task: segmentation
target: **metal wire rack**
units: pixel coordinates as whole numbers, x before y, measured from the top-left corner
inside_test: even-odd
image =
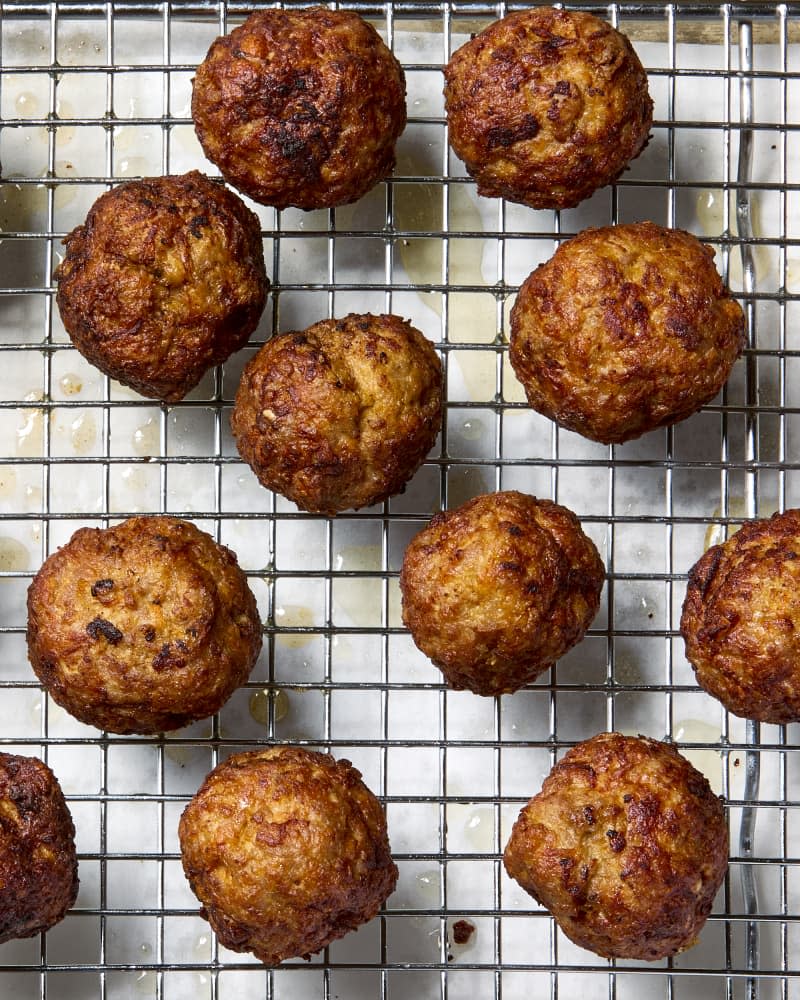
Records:
[[[132,176],[210,168],[194,138],[189,112],[190,78],[211,41],[258,5],[230,2],[9,2],[0,7],[0,746],[46,758],[62,781],[78,830],[81,890],[76,909],[45,937],[0,947],[0,996],[20,1000],[228,998],[437,998],[800,998],[800,768],[796,728],[749,725],[725,713],[694,685],[677,629],[687,569],[705,548],[747,517],[798,504],[799,352],[791,333],[800,308],[800,142],[792,111],[800,96],[800,3],[572,3],[607,18],[630,36],[649,73],[657,113],[651,144],[619,182],[576,209],[555,214],[477,198],[472,183],[447,148],[440,67],[471,32],[520,4],[442,2],[348,3],[380,29],[406,69],[410,118],[393,176],[355,206],[323,213],[258,209],[274,288],[267,314],[250,347],[210,376],[181,405],[157,406],[99,376],[71,347],[54,306],[52,275],[62,239],[109,183]],[[237,551],[259,599],[268,639],[252,679],[215,718],[159,740],[108,736],[76,723],[41,693],[24,654],[25,590],[40,562],[82,524],[101,524],[144,510],[187,515]],[[586,226],[645,218],[690,229],[718,247],[718,263],[747,310],[751,342],[721,398],[686,423],[623,446],[605,448],[558,429],[529,410],[507,364],[507,316],[518,283],[565,238]],[[731,872],[698,946],[672,960],[657,963],[607,962],[574,947],[502,871],[501,852],[514,817],[565,748],[606,727],[674,739],[725,797],[732,830]],[[218,947],[181,875],[176,834],[177,816],[208,770],[228,753],[266,741],[300,741],[352,759],[385,803],[401,882],[379,918],[318,956],[272,970]],[[393,311],[412,319],[440,349],[447,377],[447,410],[441,441],[406,493],[374,509],[327,519],[306,515],[259,487],[235,453],[227,421],[242,364],[269,334],[354,310]],[[586,640],[537,685],[502,700],[449,692],[400,626],[397,578],[404,545],[433,512],[494,488],[520,488],[573,507],[602,551],[609,571],[603,606]],[[452,933],[459,919],[476,928],[465,946]]]

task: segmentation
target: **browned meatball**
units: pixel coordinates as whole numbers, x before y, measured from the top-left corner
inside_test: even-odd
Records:
[[[16,938],[26,938],[47,930],[60,921],[75,902],[79,886],[73,822],[57,779],[50,769],[39,759],[0,753],[0,943]]]
[[[735,715],[769,723],[782,724],[800,721],[800,510],[790,510],[767,519],[750,521],[725,543],[711,547],[689,572],[689,581],[681,619],[681,631],[686,644],[686,654],[695,671],[698,683]]]
[[[194,80],[192,111],[197,134],[207,157],[216,164],[229,182],[259,202],[279,208],[290,206],[308,209],[337,206],[357,200],[394,169],[394,146],[406,123],[404,72],[375,29],[354,13],[313,6],[302,10],[269,9],[255,12],[238,28],[214,41]]]
[[[208,369],[226,359],[245,344],[256,327],[264,307],[269,284],[266,276],[259,220],[234,193],[195,170],[182,176],[157,177],[124,183],[97,198],[84,223],[65,237],[66,257],[54,273],[58,283],[57,300],[64,326],[81,354],[104,373],[145,396],[168,402],[178,401],[197,384]]]
[[[690,234],[645,222],[584,231],[561,245],[552,258],[534,270],[522,286],[511,313],[510,361],[532,408],[582,436],[604,443],[622,443],[659,427],[673,424],[696,412],[719,392],[746,343],[743,310],[729,295],[713,263],[714,250]]]
[[[403,620],[418,647],[440,668],[452,689],[468,689],[485,696],[512,692],[539,676],[581,639],[597,612],[604,579],[604,567],[599,554],[572,511],[552,502],[511,491],[478,496],[456,509],[440,513],[412,539],[405,553],[400,576]]]
[[[203,906],[202,912],[224,946],[238,952],[248,951],[270,966],[292,957],[307,957],[374,917],[395,886],[399,874],[390,854],[385,817],[379,803],[350,762],[294,746],[236,754],[211,772],[180,818],[179,834],[184,872]]]
[[[479,195],[501,197],[539,209],[573,207],[602,186],[610,184],[646,145],[653,119],[646,74],[627,38],[592,14],[541,7],[510,14],[485,29],[455,52],[445,69],[445,96],[450,144],[477,182]]]
[[[724,808],[704,777],[672,746],[650,739],[604,732],[576,746],[553,768],[540,790],[521,811],[504,852],[506,872],[552,913],[561,930],[576,944],[604,957],[655,960],[677,953],[695,944],[728,868],[728,833]]]
[[[350,315],[340,320],[324,320],[303,331],[274,336],[245,367],[230,422],[239,452],[264,486],[282,494],[305,510],[330,514],[375,504],[401,491],[431,450],[441,425],[442,397],[441,364],[430,342],[406,321],[394,315]]]
[[[263,643],[257,604],[234,554],[189,522],[167,516],[135,517],[108,529],[79,529],[65,545],[48,558],[32,582],[28,594],[28,654],[35,673],[54,700],[82,722],[116,733],[154,733],[175,729],[214,714],[249,675]]]

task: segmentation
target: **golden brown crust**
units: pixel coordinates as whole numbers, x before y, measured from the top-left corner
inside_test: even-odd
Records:
[[[280,208],[291,206],[310,209],[342,205],[358,199],[394,169],[394,146],[406,123],[404,71],[373,28],[354,13],[314,7],[302,10],[264,10],[252,13],[245,23],[213,43],[194,80],[192,111],[197,134],[205,153],[230,183],[261,203]]]
[[[681,632],[686,644],[686,654],[695,671],[698,683],[737,716],[778,724],[800,721],[800,510],[789,510],[768,518],[748,522],[726,543],[709,548],[691,570],[681,620]]]
[[[477,182],[479,195],[501,197],[538,209],[573,207],[604,185],[610,184],[645,147],[651,127],[653,105],[648,93],[647,75],[627,38],[591,14],[542,7],[513,13],[493,23],[454,53],[445,70],[445,96],[450,144]]]
[[[713,250],[690,234],[645,222],[586,230],[560,246],[552,258],[534,270],[521,287],[511,314],[510,361],[532,408],[585,437],[605,443],[622,442],[691,416],[719,392],[746,343],[743,310],[727,291],[713,263]]]
[[[431,450],[441,425],[442,397],[441,364],[430,342],[408,322],[394,315],[351,314],[340,320],[324,320],[304,330],[273,337],[245,367],[230,421],[239,452],[263,485],[284,495],[305,510],[330,514],[377,503],[401,491]]]
[[[235,951],[249,951],[270,966],[291,957],[306,957],[374,917],[395,886],[399,874],[390,854],[385,818],[381,806],[349,762],[294,746],[236,754],[211,772],[180,818],[179,833],[184,871],[222,945]]]
[[[0,753],[0,943],[16,938],[26,938],[47,930],[60,921],[75,902],[79,885],[77,856],[74,841],[75,832],[71,816],[57,779],[50,769],[39,759]]]
[[[562,931],[575,943],[605,957],[654,960],[673,955],[695,943],[726,873],[728,860],[728,833],[724,808],[704,777],[672,746],[650,739],[605,732],[575,746],[551,771],[539,793],[522,809],[505,850],[504,863],[508,874],[552,913]]]
[[[28,593],[28,653],[33,669],[54,700],[82,722],[116,733],[156,733],[177,728],[215,713],[249,675],[261,649],[261,627],[256,602],[233,553],[189,522],[171,517],[135,517],[108,529],[79,529],[66,545],[49,557],[33,580]]]
[[[400,575],[403,619],[418,647],[441,669],[450,687],[485,695],[513,692],[545,671],[581,639],[597,612],[605,574],[602,560],[573,513],[554,503],[511,491],[476,497],[459,508],[438,514],[407,546]]]
[[[195,170],[185,175],[149,178],[123,184],[97,198],[85,221],[65,238],[66,257],[54,274],[58,282],[57,300],[64,325],[76,348],[97,368],[143,395],[169,402],[180,400],[212,366],[221,363],[247,342],[263,311],[269,284],[265,271],[259,219],[234,193]]]

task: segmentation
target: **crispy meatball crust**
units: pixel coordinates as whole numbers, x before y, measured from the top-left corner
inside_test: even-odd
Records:
[[[534,270],[522,285],[511,313],[510,361],[532,408],[582,436],[604,443],[620,443],[691,416],[719,392],[746,343],[743,309],[728,293],[713,263],[714,250],[690,234],[646,222],[587,230],[562,244],[551,259]]]
[[[307,957],[374,917],[395,886],[399,872],[391,858],[383,809],[350,762],[294,746],[235,754],[211,772],[180,818],[179,833],[184,871],[192,889],[203,905],[202,912],[224,946],[237,952],[248,951],[270,966],[292,957]]]
[[[395,143],[406,125],[404,72],[375,29],[354,13],[314,7],[302,10],[264,10],[253,13],[242,26],[216,39],[196,74],[191,107],[197,134],[205,153],[230,183],[257,201],[280,209],[291,205],[303,209],[331,207],[355,201],[393,171]]]
[[[185,396],[211,367],[222,362],[246,343],[262,315],[269,284],[265,271],[259,219],[234,193],[195,170],[185,175],[149,178],[125,183],[103,194],[92,206],[85,222],[65,237],[66,257],[54,273],[58,283],[57,301],[64,325],[79,352],[101,371],[147,397],[173,403]]]
[[[39,759],[0,752],[0,943],[16,938],[31,937],[52,927],[62,919],[75,902],[79,885],[73,821],[54,773]]]
[[[655,960],[678,953],[694,944],[725,876],[728,860],[728,832],[724,808],[704,777],[674,747],[651,739],[605,732],[575,746],[551,771],[539,793],[522,809],[505,850],[504,863],[509,876],[552,913],[561,930],[576,944],[604,957]]]
[[[450,687],[488,696],[516,691],[549,668],[581,639],[597,612],[605,574],[603,563],[592,541],[583,532],[577,517],[563,506],[513,491],[478,496],[456,509],[440,513],[414,537],[406,549],[400,576],[403,620],[418,647],[442,671]]]
[[[725,543],[710,548],[691,569],[681,620],[681,630],[686,646],[686,654],[695,671],[698,683],[735,715],[770,723],[781,724],[800,721],[800,510],[789,510],[770,518],[750,521]]]
[[[28,653],[35,673],[54,700],[80,721],[114,733],[157,733],[178,728],[214,714],[248,676],[261,650],[261,625],[255,599],[233,553],[189,522],[166,516],[135,517],[108,529],[79,529],[65,545],[48,558],[33,580],[28,592]]]
[[[540,7],[507,15],[486,28],[454,53],[445,69],[445,101],[451,146],[478,184],[479,195],[501,197],[539,209],[572,207],[615,179],[648,143],[653,105],[648,93],[647,76],[627,37],[591,14]]]
[[[431,343],[407,321],[392,315],[351,314],[340,320],[324,320],[303,331],[274,336],[245,367],[230,421],[239,452],[264,486],[280,493],[305,510],[330,514],[371,505],[402,491],[435,443],[442,419],[442,366]]]

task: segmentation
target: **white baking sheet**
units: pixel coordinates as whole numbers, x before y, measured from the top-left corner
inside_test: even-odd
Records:
[[[614,608],[605,600],[589,637],[533,689],[495,701],[442,691],[439,675],[400,630],[400,617],[396,575],[406,541],[442,503],[440,470],[431,463],[389,507],[338,519],[293,518],[294,506],[263,491],[235,455],[224,407],[215,412],[210,375],[184,405],[162,409],[99,375],[73,349],[35,350],[49,335],[56,346],[69,343],[46,288],[62,249],[45,235],[78,225],[104,185],[71,180],[214,169],[204,160],[188,120],[191,70],[137,73],[134,66],[164,62],[164,21],[118,17],[113,33],[113,77],[113,126],[107,119],[107,22],[57,17],[55,39],[48,19],[4,20],[0,98],[0,138],[0,284],[21,294],[0,298],[1,343],[35,346],[2,354],[0,400],[15,403],[0,423],[0,625],[13,629],[0,634],[0,735],[30,753],[45,752],[71,802],[82,860],[78,907],[41,942],[13,942],[0,947],[0,995],[17,998],[132,998],[281,997],[414,998],[464,997],[609,996],[609,965],[569,943],[503,872],[499,857],[522,801],[537,791],[552,762],[546,740],[577,741],[607,727],[675,739],[731,805],[732,865],[728,899],[722,893],[699,945],[672,963],[699,975],[625,973],[638,963],[617,962],[616,997],[723,997],[744,995],[741,977],[730,987],[723,970],[745,968],[744,936],[743,909],[735,854],[745,755],[723,747],[744,742],[744,726],[696,688],[679,640],[663,637],[678,626],[685,573],[706,545],[725,536],[715,519],[745,515],[743,414],[708,412],[613,451],[562,431],[525,408],[502,341],[513,295],[499,292],[498,281],[513,287],[554,250],[554,215],[477,198],[472,184],[441,185],[439,178],[465,176],[444,145],[440,65],[446,53],[441,24],[394,23],[394,48],[408,70],[410,124],[400,143],[393,197],[394,246],[359,234],[387,226],[385,186],[336,214],[334,235],[326,213],[283,212],[279,239],[271,239],[276,213],[260,206],[269,271],[279,266],[281,327],[297,329],[330,313],[393,309],[447,348],[447,500],[450,506],[497,487],[525,489],[573,507],[607,559],[613,536]],[[44,556],[97,516],[161,510],[192,517],[240,554],[273,637],[251,679],[218,716],[158,742],[98,737],[43,696],[25,659],[25,589]],[[269,974],[251,959],[218,949],[180,872],[176,819],[214,760],[210,736],[219,736],[224,757],[242,741],[279,738],[326,742],[359,765],[372,788],[388,797],[390,835],[402,875],[385,917],[338,943],[302,969],[287,966]],[[677,44],[673,58],[667,42],[638,42],[661,124],[614,196],[618,220],[673,222],[723,246],[736,232],[733,202],[726,209],[723,185],[735,176],[737,133],[703,125],[738,117],[738,83],[731,77],[692,76],[690,70],[725,69],[723,44]],[[760,810],[755,848],[762,914],[762,969],[781,968],[780,909],[797,912],[800,887],[794,866],[779,863],[800,853],[797,819],[767,804]],[[800,247],[779,250],[779,238],[798,239],[797,192],[760,188],[752,195],[756,235],[768,241],[755,247],[758,292],[800,291]],[[778,416],[773,408],[798,406],[794,359],[760,358],[758,447],[765,462],[797,461],[796,413]],[[757,184],[796,183],[796,135],[788,134],[782,176],[781,92],[774,78],[755,83],[756,131],[753,177]],[[777,744],[796,741],[797,728],[762,727],[762,801],[798,800],[800,773]],[[172,20],[170,64],[189,68],[202,58],[220,23],[211,15],[204,21]],[[759,513],[797,503],[795,477],[769,469],[759,476]],[[564,233],[612,221],[612,193],[607,189],[559,218]],[[768,299],[757,302],[757,339],[762,350],[781,347],[780,306]],[[758,71],[780,70],[780,47],[765,42],[755,47]],[[453,946],[448,928],[463,915],[478,928],[469,946]],[[230,401],[249,348],[224,367],[223,396]],[[736,247],[718,258],[736,292],[743,287]],[[744,403],[744,364],[738,364],[725,398],[733,405]],[[467,286],[459,292],[405,288],[386,295],[386,278],[402,285]],[[91,118],[91,124],[44,124],[51,108],[60,119]],[[788,965],[795,968],[796,925],[788,923]],[[777,980],[766,978],[760,996],[782,997]],[[83,69],[50,77],[52,47],[59,65]],[[788,303],[785,332],[792,347],[795,303]],[[797,70],[797,47],[788,47],[789,69]],[[271,332],[269,306],[257,340]],[[610,656],[615,689],[604,689]],[[724,439],[731,467],[720,472]]]

